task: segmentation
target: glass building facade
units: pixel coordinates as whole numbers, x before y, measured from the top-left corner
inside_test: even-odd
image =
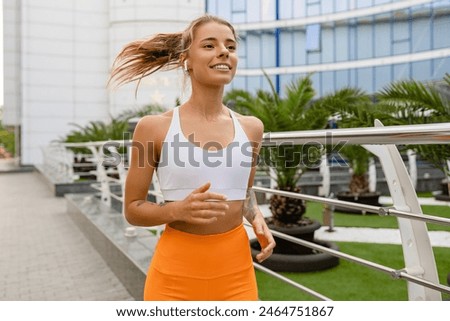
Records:
[[[450,0],[431,1],[427,0],[393,1],[387,0],[206,0],[206,12],[225,18],[234,24],[240,36],[239,55],[240,59],[238,74],[230,87],[251,90],[260,89],[268,89],[269,85],[262,72],[269,74],[280,93],[285,85],[303,75],[311,73],[315,89],[320,96],[344,87],[358,87],[369,93],[374,93],[394,81],[410,79],[421,81],[430,81],[441,80],[446,73],[450,72]]]

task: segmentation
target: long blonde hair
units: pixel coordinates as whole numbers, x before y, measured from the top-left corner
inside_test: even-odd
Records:
[[[205,14],[194,20],[190,24],[184,31],[176,33],[163,33],[157,34],[149,38],[133,41],[124,46],[124,47],[114,60],[110,77],[108,81],[108,86],[114,85],[116,87],[138,80],[136,91],[142,78],[152,74],[160,69],[169,70],[181,67],[185,55],[191,46],[194,34],[198,27],[209,22],[214,22],[228,26],[236,39],[236,33],[234,27],[227,21],[216,16]]]

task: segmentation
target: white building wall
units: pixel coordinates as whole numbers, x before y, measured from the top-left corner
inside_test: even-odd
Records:
[[[10,0],[3,0],[3,32],[4,60],[3,58],[4,95],[3,124],[8,125],[15,126],[20,124],[21,114],[20,105],[21,107],[21,98],[20,75],[21,71],[20,58],[20,45],[21,41],[20,34],[20,26],[21,22],[20,15],[20,4],[18,1]]]
[[[161,73],[142,82],[137,99],[134,94],[135,84],[130,84],[111,93],[105,88],[112,62],[122,46],[132,40],[159,32],[169,32],[183,30],[191,20],[204,12],[204,0],[63,0],[3,0],[5,21],[4,35],[5,43],[5,89],[4,124],[21,125],[21,164],[38,164],[42,162],[41,147],[62,137],[74,128],[70,124],[74,123],[83,125],[93,120],[107,120],[125,110],[141,107],[150,103],[159,103],[169,107],[173,105],[176,98],[181,98],[182,71]]]
[[[72,129],[71,123],[83,125],[90,120],[107,118],[108,112],[108,96],[104,89],[108,71],[108,33],[109,21],[107,0],[88,1],[70,0],[61,1],[53,0],[21,0],[21,6],[21,104],[21,160],[23,164],[33,164],[41,162],[42,155],[41,148],[53,140],[59,139]]]
[[[176,32],[184,30],[192,20],[205,12],[204,0],[167,0],[163,1],[153,0],[111,0],[110,5],[110,60],[111,64],[124,45],[134,40],[148,37],[158,33]],[[184,77],[182,69],[172,71],[160,72],[144,79],[140,84],[137,96],[135,95],[136,83],[129,84],[118,90],[112,91],[110,97],[111,113],[116,114],[124,110],[135,109],[150,104],[159,104],[170,108],[174,106],[176,99],[184,100],[189,93],[188,87],[184,91],[183,84]]]

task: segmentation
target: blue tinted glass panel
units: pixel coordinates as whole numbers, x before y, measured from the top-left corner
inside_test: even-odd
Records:
[[[325,63],[334,62],[334,55],[335,49],[334,44],[335,46],[334,37],[334,29],[328,28],[322,28],[322,39],[321,43],[322,49],[321,51],[322,55],[322,63]]]
[[[348,27],[346,26],[340,26],[335,28],[336,32],[335,35],[336,39],[335,44],[336,42],[336,61],[347,61],[349,58],[349,38]]]
[[[261,84],[260,77],[258,76],[250,76],[252,77],[247,77],[247,91],[254,93],[261,88]]]
[[[374,34],[375,40],[375,56],[378,57],[382,57],[387,56],[391,54],[391,33],[390,26],[388,23],[379,21],[374,27],[375,29],[375,36]]]
[[[231,2],[229,1],[218,1],[217,6],[217,15],[223,18],[232,22],[233,22],[231,15]]]
[[[321,53],[319,52],[308,52],[307,55],[307,63],[310,64],[320,64],[321,62]]]
[[[320,5],[316,2],[315,3],[307,5],[306,6],[306,10],[307,16],[315,16],[320,15],[320,9],[321,9]]]
[[[415,62],[411,64],[412,72],[412,78],[417,81],[425,81],[430,79],[431,77],[431,61],[418,61],[420,62]]]
[[[403,42],[398,42],[393,44],[393,54],[395,55],[406,54],[410,52],[410,45],[409,41],[405,41]]]
[[[358,0],[357,3],[357,8],[366,8],[372,6],[372,0]]]
[[[238,52],[239,62],[238,68],[247,68],[247,40],[245,39],[241,39],[239,42],[238,47]]]
[[[366,21],[362,24],[358,25],[357,30],[357,39],[356,37],[357,45],[357,55],[358,59],[364,59],[373,58],[374,54],[373,53],[373,28],[371,24],[367,24]]]
[[[226,88],[226,92],[227,91],[231,89],[245,89],[246,91],[246,78],[241,76],[236,76],[233,80],[231,84],[230,85],[232,86],[227,86]]]
[[[314,88],[319,95],[320,96],[322,95],[321,82],[321,81],[319,73],[316,73],[311,76],[312,83]]]
[[[448,7],[450,5],[450,1],[448,0],[434,0],[432,4],[433,8],[446,7]]]
[[[407,40],[410,38],[409,31],[409,24],[407,21],[401,20],[402,21],[396,20],[393,25],[393,31],[392,33],[393,41],[400,41]]]
[[[264,49],[261,51],[262,59],[262,67],[274,67],[276,63],[275,59],[276,53],[275,43],[275,39],[273,34],[262,34],[261,40],[262,42],[260,47]]]
[[[434,70],[432,75],[433,79],[442,79],[446,73],[450,73],[450,59],[448,58],[443,58],[441,59],[434,59],[433,62]]]
[[[374,5],[377,5],[389,3],[393,1],[394,0],[374,0]]]
[[[306,28],[306,47],[307,51],[320,51],[321,49],[321,28],[320,24],[315,24],[313,25],[308,25]]]
[[[349,71],[347,70],[340,70],[335,72],[336,82],[336,90],[349,86],[349,78],[350,80]]]
[[[280,35],[280,51],[279,49],[280,57],[280,66],[291,66],[293,63],[293,55],[294,51],[293,44],[293,39],[292,32],[282,32]]]
[[[357,79],[357,69],[350,69],[349,72],[350,78],[349,82],[349,86],[353,87],[357,87],[358,86]]]
[[[294,58],[293,56],[294,61],[294,65],[302,65],[306,64],[306,54],[305,45],[304,45],[306,40],[305,33],[302,31],[295,31],[294,34]]]
[[[423,18],[425,19],[415,19],[412,25],[412,39],[411,37],[412,45],[412,51],[415,52],[430,50],[431,46],[431,42],[432,38],[430,36],[430,23],[429,19]]]
[[[272,92],[271,86],[270,86],[269,82],[265,76],[261,76],[259,77],[260,83],[260,89],[267,91]],[[274,86],[276,86],[276,76],[274,75],[270,75],[269,77]]]
[[[391,81],[391,67],[389,66],[382,66],[378,67],[375,67],[375,91],[378,91],[387,86]]]
[[[208,0],[206,1],[207,11],[210,13],[215,15],[216,13],[217,15],[216,0]]]
[[[348,4],[348,0],[342,0],[340,1],[335,1],[336,12],[348,11],[350,9]]]
[[[232,10],[235,11],[245,11],[246,9],[246,1],[238,0],[232,0]]]
[[[239,60],[239,68],[247,68],[247,39],[245,38],[241,38],[240,40],[237,48]]]
[[[264,21],[273,21],[276,19],[275,10],[275,6],[276,2],[274,1],[262,0],[261,3],[261,20]]]
[[[295,0],[297,1],[293,1],[293,16],[294,18],[298,18],[305,17],[306,13],[305,5],[305,1],[301,1]]]
[[[279,17],[281,20],[286,19],[292,19],[293,15],[293,0],[279,0]]]
[[[261,66],[261,40],[259,36],[255,35],[247,34],[247,64],[248,68],[260,68]]]
[[[334,72],[322,72],[321,75],[322,87],[321,85],[323,95],[325,95],[333,93],[335,91],[334,84]]]
[[[357,87],[369,93],[370,93],[374,91],[374,77],[373,68],[360,68],[356,70],[357,74]]]
[[[334,5],[335,1],[333,0],[322,0],[321,14],[329,14],[334,12]]]
[[[438,49],[443,48],[450,47],[450,37],[449,33],[450,29],[450,15],[447,14],[446,16],[441,16],[437,18],[435,18],[434,23],[433,34],[434,32],[434,49]]]
[[[239,12],[236,12],[232,13],[232,19],[233,23],[245,23],[246,21],[246,13]]]
[[[261,21],[260,8],[260,1],[258,0],[247,0],[247,21],[250,22],[259,22]]]
[[[410,77],[410,65],[408,64],[397,64],[393,66],[393,77],[392,81],[404,80],[408,80]]]

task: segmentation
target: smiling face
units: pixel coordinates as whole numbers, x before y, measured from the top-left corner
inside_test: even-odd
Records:
[[[195,29],[193,40],[188,53],[187,63],[192,84],[197,83],[210,86],[222,86],[231,82],[235,74],[238,61],[237,52],[237,43],[234,35],[231,29],[226,25],[215,22],[208,22]]]

